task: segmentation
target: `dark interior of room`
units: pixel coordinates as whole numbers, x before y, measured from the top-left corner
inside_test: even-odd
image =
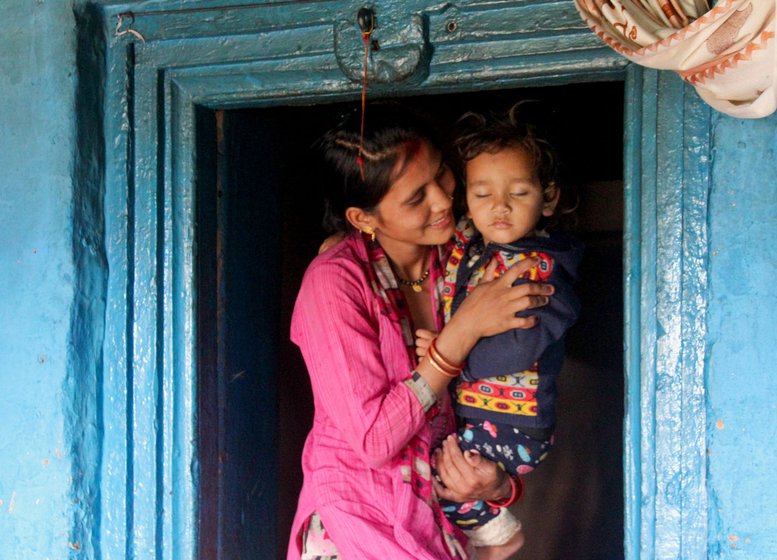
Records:
[[[197,260],[198,272],[198,419],[200,495],[200,558],[283,558],[301,479],[300,451],[312,419],[313,403],[306,371],[297,348],[289,340],[289,323],[296,293],[305,269],[326,235],[321,226],[323,181],[335,180],[311,146],[319,135],[336,122],[337,116],[358,106],[355,102],[202,112],[199,116]],[[568,334],[566,365],[560,379],[556,446],[541,467],[526,477],[527,492],[515,510],[524,525],[528,543],[516,558],[539,560],[616,560],[623,557],[623,349],[622,261],[623,239],[622,133],[623,85],[619,81],[549,87],[426,96],[408,99],[445,126],[466,110],[504,110],[523,98],[539,100],[529,111],[557,147],[563,166],[563,184],[579,196],[576,230],[587,246],[577,286],[583,305],[581,318]]]

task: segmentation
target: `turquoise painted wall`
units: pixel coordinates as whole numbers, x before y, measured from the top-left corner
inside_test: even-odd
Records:
[[[71,1],[63,0],[55,2],[0,1],[0,179],[0,557],[16,559],[66,558],[79,545],[71,534],[75,516],[94,513],[74,502],[73,479],[77,477],[71,452],[73,424],[79,422],[70,412],[73,394],[69,384],[71,354],[71,320],[74,310],[76,277],[73,254],[73,169],[74,151],[75,25]]]
[[[777,251],[777,119],[777,114],[751,122],[718,116],[714,122],[713,184],[710,201],[710,280],[708,394],[709,495],[711,557],[760,559],[777,558],[777,486],[773,482],[777,465],[777,308]]]
[[[118,482],[100,479],[101,459],[100,352],[105,271],[100,235],[103,225],[89,221],[101,199],[91,164],[79,158],[78,147],[88,140],[76,127],[76,39],[73,0],[43,1],[6,0],[0,3],[0,194],[0,557],[15,559],[101,558],[100,545],[93,537],[100,525],[99,494],[101,486]],[[777,237],[777,137],[777,116],[752,122],[717,116],[713,118],[713,172],[710,197],[710,303],[708,319],[709,354],[707,371],[708,439],[709,558],[761,559],[775,557],[777,549],[777,487],[774,483],[777,430],[777,377],[773,374],[777,360],[777,283],[777,264],[771,242]]]

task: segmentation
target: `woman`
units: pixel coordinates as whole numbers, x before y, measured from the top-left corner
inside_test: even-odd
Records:
[[[437,496],[462,501],[478,499],[497,501],[510,497],[512,480],[492,463],[463,455],[452,440],[445,440],[446,452],[437,468],[445,487],[433,482],[430,453],[455,427],[447,387],[478,338],[534,325],[534,318],[516,318],[515,313],[545,304],[553,288],[542,284],[511,285],[518,275],[537,263],[529,259],[498,279],[481,285],[467,298],[451,321],[442,327],[439,310],[443,249],[454,231],[451,197],[455,182],[429,127],[415,115],[392,105],[371,105],[367,110],[367,130],[362,140],[358,115],[349,117],[320,141],[326,156],[344,179],[329,199],[328,220],[348,233],[344,241],[315,258],[305,274],[292,318],[291,339],[299,345],[309,371],[315,402],[314,422],[302,455],[304,479],[287,558],[404,559],[467,558],[461,534],[442,515]],[[426,357],[416,364],[413,333],[418,327],[440,332],[434,342],[437,360]],[[520,547],[523,535],[517,534],[501,557]]]

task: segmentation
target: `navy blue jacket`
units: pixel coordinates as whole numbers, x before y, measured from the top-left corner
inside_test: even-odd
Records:
[[[501,265],[506,266],[525,256],[538,253],[543,260],[529,278],[519,278],[514,285],[540,280],[553,285],[555,290],[547,305],[522,312],[522,316],[538,316],[538,325],[529,329],[516,329],[480,340],[469,354],[462,381],[457,388],[457,412],[461,417],[485,419],[530,428],[548,429],[555,425],[556,382],[564,359],[564,335],[577,319],[580,311],[579,300],[572,288],[583,253],[582,244],[573,236],[562,233],[554,233],[547,236],[525,237],[510,244],[491,243],[484,248],[481,234],[474,232],[465,249],[457,266],[450,313],[455,313],[468,292],[478,280],[473,281],[473,276],[483,269],[496,252]],[[506,398],[499,411],[494,404],[501,396]],[[464,399],[462,388],[477,392]],[[508,377],[525,373],[523,382]],[[516,405],[507,405],[512,400],[516,400]],[[536,398],[536,405],[530,404]]]

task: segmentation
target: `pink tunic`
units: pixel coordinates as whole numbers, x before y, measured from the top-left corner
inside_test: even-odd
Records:
[[[428,450],[443,433],[433,433],[431,417],[438,414],[435,425],[443,424],[441,432],[453,426],[449,398],[426,414],[417,396],[404,382],[411,374],[412,367],[399,324],[380,312],[376,294],[369,284],[365,271],[369,265],[365,248],[356,236],[351,237],[315,259],[305,274],[292,318],[291,338],[300,347],[310,375],[315,405],[314,423],[305,443],[302,458],[304,479],[291,535],[287,559],[296,560],[301,556],[300,530],[310,514],[317,512],[344,560],[391,559],[452,559],[430,506],[414,492],[405,469],[401,468],[401,450],[417,434],[424,443],[422,453],[428,461]],[[428,462],[415,460],[417,471],[428,476]]]

